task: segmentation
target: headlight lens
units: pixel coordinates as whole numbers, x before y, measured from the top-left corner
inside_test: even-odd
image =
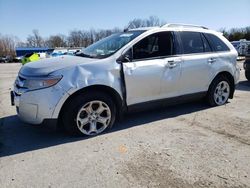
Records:
[[[24,81],[24,83],[23,87],[28,89],[31,90],[41,89],[43,88],[50,87],[56,84],[61,80],[62,76],[57,76],[59,77],[55,77],[39,78],[31,78]]]

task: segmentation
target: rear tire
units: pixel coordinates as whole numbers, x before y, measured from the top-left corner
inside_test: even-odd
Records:
[[[231,88],[229,80],[224,76],[220,76],[216,78],[215,78],[212,82],[209,88],[207,95],[207,100],[210,106],[217,106],[224,105],[228,100],[231,90]]]
[[[74,135],[81,135],[94,136],[99,134],[103,132],[109,128],[114,124],[116,117],[116,106],[113,102],[110,96],[103,92],[95,91],[83,93],[74,97],[64,108],[62,115],[62,121],[65,129],[69,134]]]
[[[249,71],[245,70],[245,77],[246,77],[249,82],[250,80],[250,71],[248,70]]]

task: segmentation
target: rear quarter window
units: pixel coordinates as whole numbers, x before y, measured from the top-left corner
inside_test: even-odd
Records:
[[[229,47],[219,38],[216,36],[212,34],[205,33],[205,36],[209,42],[212,47],[214,51],[218,52],[225,51],[230,51]]]

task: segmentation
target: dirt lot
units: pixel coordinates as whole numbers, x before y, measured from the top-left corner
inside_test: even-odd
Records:
[[[55,131],[49,127],[33,126],[22,123],[16,115],[14,107],[10,107],[9,91],[21,65],[17,64],[0,64],[0,115],[1,119],[0,126],[0,188],[11,187],[116,187],[227,187],[250,187],[250,85],[241,72],[241,80],[237,88],[234,99],[224,106],[212,108],[201,102],[196,102],[153,111],[134,114],[129,116],[106,134],[90,138],[69,137],[63,133]]]

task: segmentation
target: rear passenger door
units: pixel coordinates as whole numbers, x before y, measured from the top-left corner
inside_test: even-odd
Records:
[[[230,62],[234,64],[236,60],[236,54],[231,52],[228,46],[218,37],[213,34],[207,33],[204,34],[204,35],[208,40],[211,47],[215,55],[216,53],[217,57],[216,60],[212,65],[213,69],[215,70],[214,73],[214,74],[219,70],[227,70],[228,64]]]
[[[213,74],[212,64],[216,61],[217,55],[213,53],[211,48],[207,40],[204,35],[198,32],[182,31],[184,32],[179,32],[179,38],[181,42],[182,50],[182,69],[180,81],[180,95],[182,95],[207,91],[211,78]]]

